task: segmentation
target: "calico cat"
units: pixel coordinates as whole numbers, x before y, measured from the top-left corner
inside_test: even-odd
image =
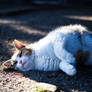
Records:
[[[48,71],[56,71],[61,70],[67,74],[67,75],[72,76],[76,74],[77,72],[76,67],[77,61],[76,56],[78,56],[78,55],[77,51],[78,53],[81,49],[83,53],[88,52],[88,55],[85,64],[87,64],[92,65],[92,33],[87,30],[84,26],[78,25],[68,25],[70,26],[66,26],[60,27],[49,33],[48,35],[41,39],[37,42],[33,43],[28,46],[29,45],[24,45],[24,44],[17,40],[14,40],[14,46],[16,47],[16,51],[15,51],[13,56],[11,58],[15,63],[15,69],[17,69],[21,71],[37,70]]]

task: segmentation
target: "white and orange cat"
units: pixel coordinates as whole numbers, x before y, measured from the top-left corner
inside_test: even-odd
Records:
[[[16,63],[15,69],[17,69],[21,71],[37,70],[48,71],[56,71],[61,70],[67,74],[67,75],[72,76],[76,74],[77,72],[76,67],[76,63],[77,63],[75,55],[77,52],[77,51],[81,49],[83,52],[87,52],[86,51],[90,52],[90,54],[89,58],[87,60],[86,64],[92,65],[92,36],[91,32],[87,31],[88,30],[84,27],[80,25],[70,25],[68,26],[60,27],[51,32],[46,36],[37,42],[34,43],[29,45],[29,47],[27,44],[27,46],[20,42],[16,40],[15,39],[14,44],[16,48],[16,50],[14,54],[11,59]]]

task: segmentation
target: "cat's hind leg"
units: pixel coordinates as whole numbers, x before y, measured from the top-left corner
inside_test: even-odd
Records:
[[[82,36],[82,41],[83,45],[85,45],[87,47],[92,48],[92,34],[87,32],[84,32]]]

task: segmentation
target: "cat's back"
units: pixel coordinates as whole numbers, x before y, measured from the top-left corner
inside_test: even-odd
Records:
[[[77,32],[81,33],[86,32],[88,32],[86,28],[87,27],[85,27],[81,25],[76,24],[74,25],[62,26],[55,29],[55,31],[60,32],[64,34],[74,33]]]
[[[67,47],[71,47],[73,45],[74,48],[73,42],[75,45],[75,41],[78,46],[79,44],[77,40],[77,39],[83,32],[87,32],[87,29],[83,26],[79,25],[75,24],[77,25],[73,25],[63,26],[59,27],[49,33],[48,32],[48,36],[47,34],[44,38],[41,39],[37,42],[32,45],[31,46],[35,49],[40,51],[41,50],[42,55],[43,53],[47,53],[48,51],[48,53],[53,52],[53,44],[59,41],[62,41],[63,38],[67,38],[68,42],[66,43],[70,46]]]
[[[61,44],[64,40],[62,39],[66,39],[66,43],[65,48],[70,52],[74,54],[75,52],[76,54],[76,51],[80,48],[82,48],[81,42],[82,38],[81,40],[83,34],[86,33],[88,33],[87,29],[86,28],[86,27],[79,25],[68,25],[70,26],[66,26],[60,27],[56,29],[54,29],[56,30],[52,33],[55,34],[55,38],[58,43],[59,39],[61,42]]]
[[[73,36],[77,37],[82,35],[84,33],[88,33],[88,30],[86,29],[87,28],[81,25],[79,25],[75,24],[77,25],[73,25],[63,26],[59,27],[49,33],[45,38],[45,39],[42,39],[45,40],[46,39],[48,42],[52,42],[52,43],[57,41],[58,40],[59,40],[65,37],[68,38],[72,38]]]

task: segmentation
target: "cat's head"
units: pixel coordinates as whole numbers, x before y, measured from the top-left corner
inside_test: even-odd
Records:
[[[14,45],[16,49],[12,57],[11,58],[11,59],[14,63],[15,69],[22,71],[26,71],[34,69],[35,65],[34,67],[35,63],[34,65],[34,56],[32,48],[26,48],[26,46],[24,44],[17,40],[14,40]]]

